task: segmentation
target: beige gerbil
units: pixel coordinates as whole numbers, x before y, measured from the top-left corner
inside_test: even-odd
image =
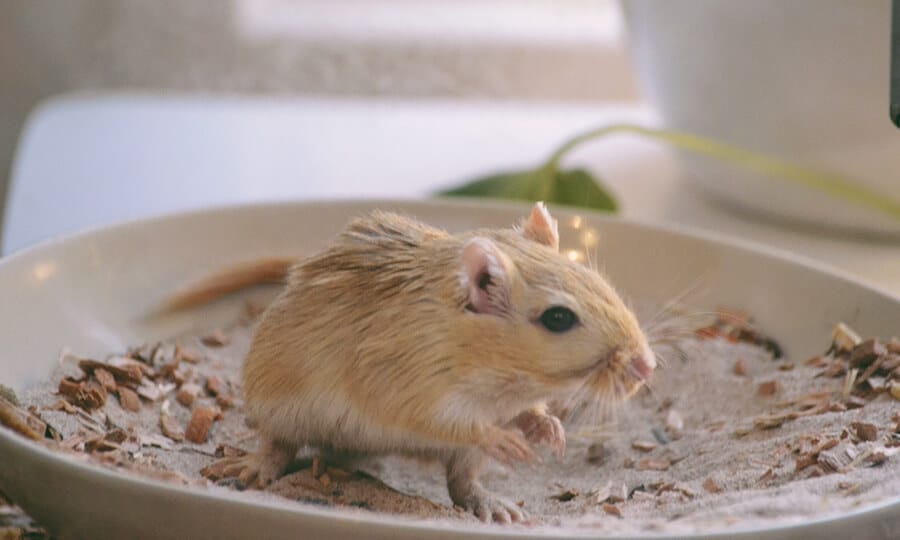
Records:
[[[614,290],[598,273],[558,253],[557,223],[540,203],[520,227],[452,235],[400,215],[376,211],[351,223],[326,250],[290,266],[286,286],[262,316],[243,369],[246,412],[262,439],[258,452],[226,462],[226,472],[247,484],[265,485],[280,476],[301,447],[371,455],[395,453],[441,460],[446,466],[447,485],[452,501],[485,520],[516,521],[523,518],[522,510],[484,490],[478,478],[480,467],[488,456],[507,463],[534,459],[529,443],[544,443],[562,453],[566,440],[559,420],[548,412],[546,402],[577,397],[598,401],[629,396],[649,377],[657,364],[637,321]],[[262,279],[278,279],[289,265],[289,260],[273,260],[221,275],[176,298],[170,306],[185,307]]]

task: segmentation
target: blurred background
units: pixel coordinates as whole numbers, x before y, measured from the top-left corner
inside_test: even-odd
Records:
[[[0,4],[0,159],[0,186],[6,186],[17,141],[28,116],[43,99],[66,93],[106,91],[294,96],[298,95],[433,98],[438,97],[592,102],[637,100],[637,86],[624,49],[620,7],[615,0],[395,0],[373,2],[365,0],[71,0],[14,0]]]
[[[887,199],[900,199],[900,137],[887,118],[891,1],[777,0],[241,0],[12,0],[0,3],[0,230],[4,255],[63,233],[150,215],[248,201],[346,197],[419,197],[486,173],[534,166],[566,139],[586,129],[622,122],[681,130],[845,176],[852,183]],[[900,286],[900,220],[782,180],[750,174],[727,164],[674,151],[666,145],[632,136],[618,136],[579,147],[569,160],[599,175],[619,199],[626,217],[692,226],[738,236],[816,258],[879,283]]]

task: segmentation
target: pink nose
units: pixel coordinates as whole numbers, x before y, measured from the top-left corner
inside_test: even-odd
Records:
[[[644,353],[633,356],[630,361],[633,372],[638,375],[641,379],[645,381],[649,379],[657,365],[654,353],[646,346],[643,352]]]

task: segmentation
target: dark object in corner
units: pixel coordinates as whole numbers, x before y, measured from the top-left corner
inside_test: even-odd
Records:
[[[900,127],[900,0],[893,0],[892,5],[891,26],[891,45],[890,68],[890,102],[889,111],[891,120],[896,126]]]

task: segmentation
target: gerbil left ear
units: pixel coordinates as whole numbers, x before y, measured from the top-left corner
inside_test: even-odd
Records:
[[[490,239],[483,237],[475,237],[466,242],[463,248],[461,258],[462,267],[461,276],[461,282],[466,291],[468,299],[467,309],[478,313],[501,315],[509,311],[510,299],[512,263],[497,247]]]
[[[559,249],[559,237],[557,220],[552,217],[543,202],[537,202],[533,207],[529,216],[525,221],[522,228],[522,232],[525,237],[536,242],[547,246],[556,251]]]

